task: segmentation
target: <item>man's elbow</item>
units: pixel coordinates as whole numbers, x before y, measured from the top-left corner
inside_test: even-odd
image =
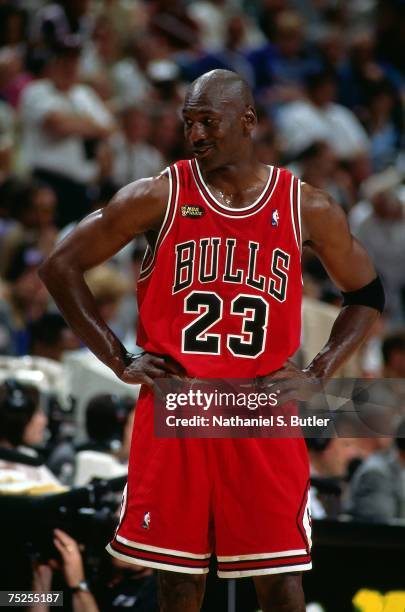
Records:
[[[53,280],[57,277],[61,278],[61,273],[65,267],[63,263],[60,259],[56,254],[50,254],[44,261],[40,266],[38,270],[38,275],[44,284],[48,287],[52,284]]]

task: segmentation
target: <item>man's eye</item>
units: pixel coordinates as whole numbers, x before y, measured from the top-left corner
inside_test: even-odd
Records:
[[[190,128],[192,125],[192,121],[190,120],[184,120],[184,123],[187,128]]]
[[[207,118],[203,120],[203,124],[206,126],[211,126],[213,124],[213,120],[209,118]]]

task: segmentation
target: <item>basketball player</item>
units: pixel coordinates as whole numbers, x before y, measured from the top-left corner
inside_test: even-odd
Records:
[[[217,69],[200,77],[189,87],[183,110],[185,137],[192,150],[194,159],[177,162],[159,177],[140,180],[121,189],[106,208],[90,215],[57,248],[42,268],[41,276],[69,324],[87,346],[125,382],[143,384],[136,411],[128,478],[119,527],[107,550],[119,559],[159,569],[162,611],[191,612],[200,610],[210,555],[216,553],[219,577],[253,577],[261,607],[264,611],[303,612],[305,608],[300,572],[311,568],[308,499],[309,471],[303,439],[156,439],[153,429],[153,379],[168,376],[248,378],[269,375],[313,381],[330,376],[362,342],[383,307],[383,290],[365,250],[351,237],[344,214],[328,195],[301,183],[286,170],[267,166],[255,159],[252,135],[257,119],[248,85],[232,72]],[[142,231],[150,242],[138,280],[139,321],[137,341],[146,351],[138,358],[130,355],[102,319],[83,277],[85,271],[105,261]],[[314,250],[344,296],[345,305],[337,319],[327,345],[303,372],[288,361],[300,344],[301,272],[300,261],[302,244]]]

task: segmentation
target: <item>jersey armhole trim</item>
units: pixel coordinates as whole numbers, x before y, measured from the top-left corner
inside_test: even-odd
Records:
[[[161,174],[167,172],[169,180],[169,195],[164,218],[156,240],[155,246],[153,250],[149,245],[146,249],[144,257],[141,266],[138,282],[146,279],[153,271],[158,251],[168,234],[172,226],[175,217],[175,213],[177,206],[179,191],[178,169],[175,165],[169,167],[163,172]]]
[[[301,181],[293,175],[291,178],[290,195],[290,199],[291,217],[294,235],[297,246],[301,255],[302,251],[301,226]]]

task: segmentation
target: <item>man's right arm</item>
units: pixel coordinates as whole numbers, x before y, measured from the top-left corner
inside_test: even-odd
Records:
[[[157,178],[143,179],[130,184],[119,191],[108,206],[89,215],[58,245],[40,268],[39,274],[67,322],[78,336],[98,358],[113,370],[117,376],[128,382],[144,382],[151,385],[153,377],[162,373],[164,364],[160,358],[151,356],[147,357],[147,372],[143,371],[141,365],[131,369],[131,376],[125,375],[127,363],[125,349],[119,340],[101,317],[95,300],[84,279],[85,272],[107,260],[133,239],[135,235],[151,229],[158,230],[162,223],[168,199],[169,189],[169,182],[166,174]]]

